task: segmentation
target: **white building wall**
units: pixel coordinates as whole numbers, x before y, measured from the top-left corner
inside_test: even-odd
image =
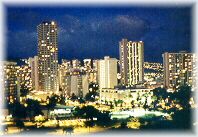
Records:
[[[117,59],[113,58],[111,58],[107,56],[107,57],[104,58],[104,60],[100,60],[99,63],[99,69],[98,73],[100,74],[98,74],[99,80],[99,85],[100,89],[105,88],[115,88],[113,87],[117,85]]]

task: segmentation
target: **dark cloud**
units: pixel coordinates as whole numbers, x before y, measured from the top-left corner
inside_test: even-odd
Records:
[[[117,39],[125,38],[129,38],[133,40],[134,39],[139,39],[148,31],[149,25],[146,21],[135,16],[123,15],[117,15],[119,16],[115,16],[112,20],[111,18],[106,21],[101,22],[101,23],[98,27],[98,33],[102,35],[103,36],[107,36],[105,37],[109,38],[113,36],[117,37]]]
[[[79,20],[79,19],[72,16],[65,16],[64,21],[63,28],[62,26],[59,30],[59,34],[60,50],[63,51],[63,54],[71,55],[69,56],[75,58],[90,57],[94,57],[95,55],[99,55],[99,57],[102,57],[109,54],[114,56],[118,55],[118,42],[123,38],[128,38],[132,40],[135,40],[140,39],[145,35],[148,30],[148,26],[149,24],[144,20],[134,16],[133,17],[126,15],[117,15],[119,16],[110,17],[105,18],[105,20],[100,20],[89,22],[83,22]],[[80,50],[75,50],[78,49]]]
[[[8,29],[11,30],[17,30],[21,31],[19,30],[31,31],[35,31],[37,24],[38,24],[42,21],[41,18],[45,18],[42,15],[36,12],[30,11],[23,12],[17,11],[8,12],[10,11],[7,12],[7,17]],[[15,25],[8,25],[12,23],[15,22]]]
[[[14,33],[9,31],[8,30],[7,37],[7,45],[10,45],[6,47],[7,49],[7,54],[11,56],[13,58],[14,56],[19,57],[26,57],[35,55],[37,52],[37,34],[34,30],[34,32],[22,31],[18,31]]]
[[[46,8],[9,8],[7,11],[7,23],[8,28],[7,41],[8,57],[18,57],[22,58],[36,55],[37,51],[37,47],[36,26],[41,22],[45,20],[57,20],[59,33],[58,34],[59,59],[64,58],[68,59],[79,58],[103,58],[103,56],[108,55],[118,58],[119,51],[118,50],[118,43],[123,37],[133,41],[143,40],[145,44],[145,60],[158,61],[162,61],[161,54],[166,51],[171,52],[177,52],[180,50],[185,50],[189,51],[191,46],[191,12],[190,8],[137,8],[124,10],[124,8],[116,9],[112,8],[108,9],[97,9],[85,8],[69,9],[65,8],[61,9],[57,8],[52,9]]]

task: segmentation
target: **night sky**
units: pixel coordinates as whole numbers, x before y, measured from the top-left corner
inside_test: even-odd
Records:
[[[145,47],[144,46],[145,61],[149,61],[162,62],[162,53],[166,52],[177,52],[181,50],[191,51],[191,17],[191,7],[184,6],[182,7],[140,7],[131,6],[125,7],[107,7],[109,6],[101,7],[57,7],[11,7],[7,6],[6,11],[6,25],[7,23],[6,39],[7,59],[15,59],[32,57],[37,54],[37,34],[36,29],[37,25],[43,21],[49,20],[53,20],[57,22],[59,31],[58,36],[59,60],[63,58],[66,59],[72,59],[76,58],[78,59],[91,58],[96,59],[102,58],[107,55],[118,58],[119,56],[119,42],[122,38],[126,38],[132,41],[144,41]]]

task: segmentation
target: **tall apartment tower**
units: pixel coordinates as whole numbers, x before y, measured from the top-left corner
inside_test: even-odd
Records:
[[[99,85],[100,89],[105,88],[114,88],[114,86],[117,86],[117,59],[115,58],[110,58],[109,56],[105,56],[104,59],[105,60],[99,60],[98,63],[99,63],[98,66],[98,73]]]
[[[29,58],[29,65],[31,69],[31,73],[32,85],[33,89],[37,91],[39,90],[39,78],[38,74],[39,76],[38,69],[38,56],[34,56],[33,58]]]
[[[128,61],[127,57],[128,53],[128,46],[127,48],[128,40],[126,39],[121,39],[123,40],[119,42],[119,47],[120,63],[120,70],[121,78],[121,82],[123,85],[127,85],[128,83],[127,75],[128,69]]]
[[[0,63],[0,72],[1,70],[0,77],[0,82],[2,90],[1,94],[3,98],[0,98],[2,104],[4,104],[4,105],[9,103],[13,103],[18,100],[19,102],[20,92],[20,82],[18,80],[17,75],[17,71],[16,67],[17,63],[16,62],[12,62],[5,61],[1,62]]]
[[[167,88],[174,90],[178,88],[178,87],[186,84],[191,86],[195,86],[193,85],[195,78],[196,58],[195,54],[191,53],[187,53],[183,51],[182,51],[178,53],[170,53],[166,52],[161,56],[163,56],[164,74],[164,86]]]
[[[144,71],[143,67],[144,61],[144,44],[142,41],[136,42],[129,41],[126,39],[122,39],[119,44],[120,60],[120,67],[121,79],[121,83],[126,86],[132,86],[143,83],[144,77]]]
[[[58,54],[57,35],[57,26],[56,22],[52,21],[51,22],[47,21],[48,22],[43,22],[37,26],[38,38],[38,53],[39,79],[39,90],[43,91],[52,92],[56,92],[59,90],[58,79]]]

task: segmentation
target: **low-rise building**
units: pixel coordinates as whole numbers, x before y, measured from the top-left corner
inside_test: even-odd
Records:
[[[117,103],[121,102],[123,107],[123,105],[127,107],[127,106],[131,106],[133,103],[133,105],[142,106],[146,104],[146,105],[150,105],[152,101],[152,97],[153,93],[151,89],[141,88],[128,88],[120,89],[118,88],[112,89],[105,88],[100,91],[100,102],[103,104],[112,104],[116,105],[116,101]]]

